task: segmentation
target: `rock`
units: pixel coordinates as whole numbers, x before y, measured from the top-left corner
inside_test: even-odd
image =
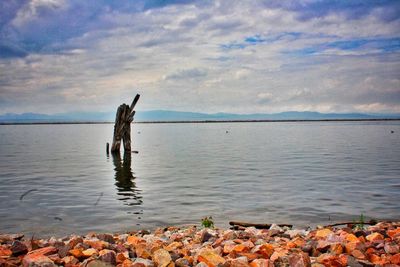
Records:
[[[366,256],[359,250],[356,249],[352,251],[351,254],[353,256],[358,259],[364,260],[365,258],[366,260]]]
[[[330,254],[326,253],[324,254],[320,254],[322,255],[318,256],[316,260],[317,262],[326,266],[342,266],[342,264],[340,260],[337,256]]]
[[[210,233],[206,228],[202,233],[201,237],[201,241],[202,243],[206,242],[212,238],[214,237],[214,235]]]
[[[72,256],[65,256],[67,257],[63,257],[61,260],[64,264],[65,265],[74,265],[80,262],[79,261],[79,260]]]
[[[251,267],[273,267],[274,265],[271,260],[265,259],[257,259],[253,260],[250,264]]]
[[[196,267],[210,267],[210,266],[204,263],[205,262],[201,262],[197,264]]]
[[[271,244],[265,243],[267,244],[260,245],[253,248],[252,252],[258,253],[262,255],[267,259],[269,259],[274,252],[275,249],[274,248]]]
[[[398,228],[390,230],[387,231],[387,235],[392,239],[394,239],[396,237],[400,237],[400,227],[398,227]]]
[[[116,260],[116,254],[115,252],[111,250],[106,249],[99,252],[99,258],[100,260],[107,263],[111,265],[116,265],[117,261]]]
[[[35,250],[34,250],[30,252],[24,257],[22,262],[23,266],[30,267],[39,266],[43,267],[47,267],[56,266],[52,260],[48,257],[46,256],[51,255],[57,253],[57,249],[54,247],[47,247]]]
[[[213,251],[214,250],[208,249],[207,248],[201,250],[198,256],[198,261],[204,263],[210,267],[214,267],[218,265],[219,264],[223,264],[225,263],[225,259]]]
[[[316,249],[321,252],[323,253],[327,252],[330,247],[331,244],[328,242],[324,240],[318,240]]]
[[[234,267],[249,267],[248,261],[246,257],[238,257],[240,258],[233,259],[229,261],[229,266]]]
[[[17,240],[21,240],[24,236],[24,234],[0,234],[0,243],[13,242],[11,241]]]
[[[10,249],[11,249],[13,256],[17,256],[22,254],[26,254],[28,251],[28,249],[26,245],[22,242],[18,240],[14,240],[12,244]]]
[[[68,253],[76,258],[81,259],[79,258],[84,258],[85,256],[82,252],[82,250],[78,249],[73,249],[69,251],[70,252]]]
[[[290,267],[290,262],[289,257],[285,255],[286,256],[281,256],[277,258],[274,262],[274,266],[277,267]]]
[[[166,247],[165,248],[166,250],[170,252],[179,248],[183,247],[183,244],[181,242],[177,242],[175,241],[171,243]]]
[[[318,238],[325,238],[329,235],[333,233],[330,229],[325,228],[325,229],[318,230],[316,233],[315,237]]]
[[[311,266],[311,262],[309,256],[305,253],[300,253],[296,254],[291,254],[289,257],[289,263],[291,267],[307,267]]]
[[[0,257],[8,257],[12,255],[13,253],[11,249],[4,247],[0,246]]]
[[[111,267],[114,265],[110,265],[110,264],[97,259],[92,259],[90,258],[86,260],[80,265],[83,267]]]
[[[90,257],[98,253],[96,249],[92,248],[88,248],[90,249],[83,250],[82,253],[84,257]]]
[[[68,244],[71,248],[72,249],[77,245],[81,243],[83,243],[83,239],[80,237],[73,237],[73,238],[69,240]]]
[[[386,242],[384,245],[384,251],[389,254],[396,254],[400,252],[399,249],[399,245],[394,242]]]
[[[153,261],[146,259],[140,258],[136,258],[134,262],[134,264],[143,264],[143,266],[148,267],[153,267],[155,266]]]
[[[155,264],[159,267],[166,267],[172,260],[170,255],[168,251],[164,249],[159,249],[155,251],[152,257]]]
[[[382,234],[378,233],[374,232],[376,233],[373,233],[367,236],[366,239],[371,242],[375,242],[384,240],[384,236]]]
[[[100,240],[107,242],[111,244],[114,244],[115,242],[113,235],[109,234],[98,234],[97,237]]]
[[[339,255],[343,253],[343,248],[341,244],[339,243],[333,243],[335,244],[331,244],[329,248],[330,253],[337,255]]]
[[[390,257],[390,259],[391,263],[395,264],[400,265],[400,253],[398,253]]]
[[[175,262],[176,267],[186,267],[190,266],[190,264],[188,260],[184,258],[179,258],[181,259],[177,259]]]

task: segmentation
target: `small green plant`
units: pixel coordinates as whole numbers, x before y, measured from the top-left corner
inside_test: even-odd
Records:
[[[358,221],[355,225],[354,223],[353,229],[358,230],[363,230],[364,228],[365,222],[365,218],[363,214],[364,213],[361,213]]]
[[[205,228],[214,228],[214,223],[212,217],[213,216],[208,216],[210,217],[206,217],[202,219],[201,220],[201,225]]]

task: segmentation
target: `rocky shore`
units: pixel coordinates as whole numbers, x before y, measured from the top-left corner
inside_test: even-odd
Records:
[[[171,267],[183,267],[187,266],[208,267],[221,266],[244,267],[291,266],[297,267],[306,266],[318,267],[323,266],[400,266],[400,222],[381,222],[371,226],[359,226],[355,228],[345,227],[325,227],[314,229],[291,229],[274,225],[267,229],[257,229],[253,227],[242,228],[238,230],[224,229],[212,229],[193,226],[183,228],[171,227],[156,230],[152,232],[142,231],[119,234],[90,233],[84,236],[78,236],[74,235],[62,238],[53,237],[48,239],[24,238],[23,234],[0,234],[0,266],[80,266],[95,267],[110,266],[133,267],[150,267],[154,266]]]

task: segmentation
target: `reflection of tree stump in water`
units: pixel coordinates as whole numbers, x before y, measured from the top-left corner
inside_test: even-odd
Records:
[[[124,154],[123,162],[121,159],[120,152],[112,153],[114,166],[115,166],[115,174],[116,186],[118,191],[117,195],[120,196],[118,199],[125,203],[124,204],[129,206],[140,205],[143,203],[142,198],[140,195],[140,190],[138,190],[134,181],[135,178],[131,169],[131,153],[127,151]]]

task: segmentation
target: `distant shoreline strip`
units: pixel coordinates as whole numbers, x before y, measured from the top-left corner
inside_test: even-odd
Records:
[[[377,119],[293,119],[271,120],[210,120],[185,120],[163,121],[134,121],[133,124],[169,124],[194,123],[234,123],[267,122],[329,122],[351,122],[385,121],[400,121],[400,118],[379,118]],[[0,122],[0,125],[57,125],[80,124],[114,124],[114,122],[107,121],[101,122],[93,122],[88,121],[84,122]]]

